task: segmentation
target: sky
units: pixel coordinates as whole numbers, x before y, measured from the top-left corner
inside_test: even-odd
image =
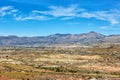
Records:
[[[44,36],[58,33],[65,34],[77,34],[86,33],[92,31],[107,35],[113,35],[120,34],[120,0],[0,0],[0,36],[16,35],[19,36]]]

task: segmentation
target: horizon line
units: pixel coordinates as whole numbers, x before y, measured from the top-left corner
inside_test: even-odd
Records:
[[[95,33],[101,34],[105,36],[107,36],[116,35],[114,36],[120,35],[120,34],[110,34],[110,35],[99,33],[101,32],[92,31],[88,31],[90,32],[77,33],[57,33],[45,35],[36,35],[32,36],[26,35],[21,35],[21,36],[17,34],[16,36],[16,34],[4,35],[0,35],[0,37],[8,37],[12,36],[17,37],[45,37],[58,34],[63,35],[68,35],[66,34],[73,35],[77,35],[90,33],[94,32]]]

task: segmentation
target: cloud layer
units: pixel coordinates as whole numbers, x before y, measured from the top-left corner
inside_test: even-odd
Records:
[[[9,15],[15,16],[15,14],[16,14],[18,10],[17,9],[13,9],[15,8],[11,6],[4,6],[0,8],[0,17],[3,17]]]
[[[67,7],[57,6],[50,6],[49,5],[48,10],[44,11],[40,10],[32,10],[30,13],[26,14],[25,13],[20,11],[17,9],[16,9],[12,6],[4,6],[0,8],[0,17],[4,17],[9,15],[10,16],[14,18],[14,19],[19,21],[30,20],[45,20],[56,19],[67,20],[75,18],[87,18],[85,19],[92,18],[98,20],[106,21],[110,23],[112,25],[118,24],[120,21],[120,10],[116,9],[113,9],[105,11],[89,11],[85,9],[77,7],[79,6],[77,5],[71,5]],[[21,13],[23,14],[20,14]]]

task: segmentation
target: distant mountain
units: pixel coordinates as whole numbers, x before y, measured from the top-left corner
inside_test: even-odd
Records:
[[[120,35],[109,35],[111,36],[107,36],[104,38],[104,42],[116,43],[120,43]]]
[[[63,44],[79,44],[90,45],[104,43],[120,43],[120,35],[114,35],[106,36],[102,34],[92,31],[88,33],[78,34],[60,34],[58,33],[53,35],[45,36],[30,37],[26,37],[10,36],[0,36],[0,46],[43,46],[48,45]]]

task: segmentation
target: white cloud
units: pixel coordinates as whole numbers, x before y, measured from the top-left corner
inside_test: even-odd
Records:
[[[50,6],[51,11],[50,11],[47,13],[56,17],[67,16],[71,16],[69,17],[74,16],[76,16],[79,12],[83,11],[83,9],[79,9],[78,10],[77,5],[71,5],[70,7],[66,8],[62,7]]]
[[[120,14],[120,12],[118,13],[117,14],[114,10],[114,12],[110,10],[111,11],[102,11],[88,12],[81,12],[83,13],[79,14],[79,17],[88,18],[95,18],[95,19],[107,21],[111,23],[112,25],[116,24],[120,23],[119,22],[118,18],[120,18],[119,14]]]
[[[34,16],[30,15],[31,16],[23,16],[25,17],[21,16],[15,17],[15,19],[19,21],[32,20],[48,20],[53,18],[49,18],[45,16],[41,16],[35,15]]]
[[[76,18],[94,18],[98,20],[102,20],[107,21],[111,23],[111,25],[114,25],[119,23],[119,20],[118,19],[120,18],[119,13],[120,15],[120,10],[115,10],[101,11],[94,11],[90,12],[85,9],[81,8],[77,8],[79,7],[76,5],[72,5],[68,7],[55,6],[51,6],[50,5],[49,10],[45,11],[34,10],[31,12],[44,15],[48,16],[46,15],[49,15],[57,18],[60,17],[62,21],[63,20],[66,20],[74,18],[78,17]]]
[[[42,14],[47,15],[51,15],[55,17],[64,17],[62,16],[67,17],[74,17],[75,16],[80,12],[84,11],[86,9],[78,9],[78,6],[76,5],[71,5],[71,6],[64,8],[66,7],[56,6],[50,6],[49,9],[51,10],[46,11],[42,11],[34,10],[33,12]]]
[[[0,17],[3,17],[7,15],[12,15],[18,11],[19,10],[15,9],[11,6],[4,6],[0,8]]]

